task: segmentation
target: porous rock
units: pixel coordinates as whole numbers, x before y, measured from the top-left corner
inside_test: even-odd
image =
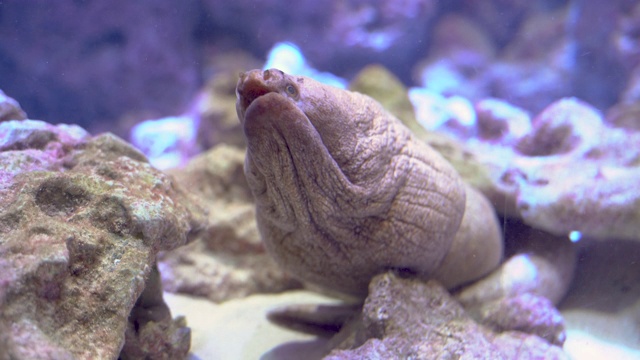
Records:
[[[133,336],[141,336],[151,321],[163,330],[157,330],[155,339],[162,342],[176,358],[184,357],[189,346],[188,330],[180,320],[174,323],[163,302],[153,274],[157,252],[182,246],[192,239],[202,220],[201,211],[168,176],[150,166],[143,155],[115,136],[106,134],[93,137],[76,125],[50,125],[41,121],[26,120],[0,122],[0,234],[0,326],[3,330],[0,358],[19,359],[78,359],[117,358],[124,344],[129,321],[135,322]],[[132,316],[136,309],[152,316]]]
[[[441,285],[434,281],[422,282],[416,279],[403,279],[391,273],[385,273],[374,278],[370,285],[369,295],[366,300],[361,315],[339,333],[334,340],[338,343],[338,348],[332,351],[325,359],[334,360],[373,358],[394,359],[398,358],[429,359],[443,358],[524,359],[542,358],[549,359],[567,359],[566,354],[559,348],[534,335],[529,335],[515,331],[495,332],[473,321]]]
[[[207,210],[207,218],[206,225],[193,243],[173,251],[161,253],[159,257],[159,265],[165,290],[173,292],[205,297],[215,302],[244,297],[256,293],[271,293],[299,287],[301,284],[282,271],[265,251],[258,232],[255,216],[255,205],[245,180],[243,169],[245,151],[234,146],[220,145],[194,158],[184,168],[170,170],[177,182],[185,188],[189,189],[189,196]]]
[[[470,135],[462,136],[444,127],[440,130],[458,138],[473,155],[475,166],[483,167],[490,178],[490,185],[479,188],[493,203],[497,211],[509,216],[521,218],[530,226],[561,236],[576,231],[583,236],[601,239],[640,239],[640,199],[636,189],[640,176],[640,132],[630,127],[615,127],[604,123],[602,115],[591,106],[574,98],[563,98],[551,104],[529,122],[526,116],[516,115],[522,111],[512,111],[506,117],[504,111],[505,103],[484,100],[477,103],[476,108],[479,119]]]

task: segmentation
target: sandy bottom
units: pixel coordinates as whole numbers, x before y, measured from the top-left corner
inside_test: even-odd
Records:
[[[281,328],[267,321],[266,314],[269,310],[288,304],[323,303],[335,303],[336,300],[308,291],[296,291],[275,295],[256,295],[219,304],[215,304],[209,301],[176,294],[165,293],[165,300],[171,309],[173,316],[182,315],[186,316],[188,325],[192,330],[192,343],[190,360],[224,360],[228,359],[295,360],[300,359],[300,354],[305,354],[305,359],[321,359],[326,351],[326,341],[322,339]]]
[[[315,337],[287,330],[273,325],[266,320],[266,313],[271,309],[290,304],[309,303],[332,303],[336,300],[308,291],[294,291],[276,295],[257,295],[230,301],[218,305],[205,300],[167,293],[165,299],[171,309],[174,316],[185,315],[192,330],[192,339],[191,360],[256,360],[290,360],[299,359],[303,353],[306,360],[320,359],[326,353],[326,341]],[[565,350],[575,360],[600,359],[610,359],[623,360],[640,359],[640,317],[632,316],[628,307],[625,311],[617,313],[608,313],[571,309],[563,311],[568,327]],[[637,306],[630,307],[640,309],[640,298]]]

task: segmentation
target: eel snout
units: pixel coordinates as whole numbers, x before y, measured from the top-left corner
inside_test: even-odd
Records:
[[[280,85],[284,77],[284,73],[282,71],[275,69],[262,70],[253,70],[239,74],[239,80],[236,87],[237,101],[237,109],[240,120],[243,120],[247,109],[253,102],[257,98],[271,92],[278,92],[278,85]]]

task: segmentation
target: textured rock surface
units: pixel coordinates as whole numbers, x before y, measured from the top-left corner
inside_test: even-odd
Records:
[[[158,359],[169,360],[185,358],[190,349],[191,341],[191,331],[186,325],[185,317],[178,317],[172,321],[170,311],[163,298],[160,275],[155,264],[145,284],[145,289],[138,299],[129,317],[125,337],[125,343],[118,359],[126,360],[143,359]]]
[[[474,322],[444,288],[432,281],[425,283],[418,280],[401,279],[392,274],[388,273],[374,277],[360,318],[345,327],[343,331],[334,340],[342,350],[333,350],[325,360],[379,358],[391,359],[398,358],[428,359],[441,358],[524,359],[532,358],[561,359],[568,358],[559,347],[554,346],[534,335],[528,335],[515,331],[496,333]]]
[[[508,14],[510,6],[502,2],[491,11],[506,12],[500,16],[501,21],[490,21],[501,26],[515,20],[519,23],[517,28],[509,28],[506,45],[502,40],[492,37],[491,27],[477,25],[489,21],[487,16],[479,11],[475,13],[463,15],[458,13],[439,18],[433,33],[434,38],[427,57],[414,68],[414,80],[423,86],[446,96],[461,95],[476,101],[486,97],[503,98],[530,111],[538,112],[555,100],[572,94],[572,76],[579,77],[581,73],[573,74],[567,60],[575,56],[567,44],[570,40],[564,32],[566,16],[566,9],[553,10],[553,8],[537,11],[526,11],[515,19]],[[497,2],[483,2],[477,7],[484,7],[488,4]],[[518,2],[523,8],[531,5]]]
[[[184,356],[189,344],[188,331],[180,321],[173,323],[160,295],[157,280],[152,276],[157,252],[182,246],[190,240],[203,220],[201,210],[187,198],[169,177],[148,165],[144,156],[121,140],[109,134],[93,137],[77,126],[53,126],[37,120],[0,122],[0,231],[3,235],[0,241],[0,326],[3,330],[0,347],[8,358],[40,358],[63,359],[116,358],[125,342],[125,332],[140,339],[140,343],[148,344],[146,331],[154,332],[154,340],[161,340],[178,350],[175,355]],[[129,328],[128,321],[134,322],[134,329]]]
[[[159,262],[165,290],[205,297],[215,302],[219,302],[256,293],[278,292],[301,286],[300,284],[284,273],[266,253],[258,232],[255,216],[255,206],[244,176],[243,168],[245,151],[231,146],[221,145],[195,158],[184,168],[170,171],[178,183],[184,188],[189,189],[189,196],[207,210],[208,214],[206,225],[193,243],[176,250],[160,254]]]
[[[491,181],[480,188],[493,203],[497,210],[509,216],[519,217],[532,227],[541,229],[556,235],[566,235],[573,231],[579,231],[583,236],[602,239],[640,239],[640,199],[636,189],[640,176],[640,132],[630,127],[613,127],[605,124],[600,113],[590,106],[574,98],[557,100],[530,121],[521,111],[505,110],[505,104],[494,101],[483,101],[476,104],[478,120],[465,134],[455,130],[449,131],[446,124],[442,130],[466,143],[466,147],[473,155],[474,169],[479,165],[484,168]]]
[[[397,119],[369,97],[321,84],[309,78],[287,75],[276,69],[255,70],[242,74],[238,84],[238,115],[243,126],[248,145],[245,173],[256,202],[259,228],[268,250],[280,265],[297,277],[323,287],[350,294],[364,295],[371,276],[392,268],[424,276],[432,276],[452,247],[462,252],[473,248],[478,257],[492,259],[493,263],[467,268],[454,265],[465,260],[463,255],[452,257],[449,267],[459,273],[440,274],[459,278],[442,280],[456,284],[480,276],[496,266],[501,256],[502,247],[495,217],[491,211],[476,211],[474,216],[463,217],[465,208],[476,209],[474,202],[483,201],[482,195],[471,196],[453,169],[438,153],[418,139]],[[479,224],[493,224],[496,228],[484,234],[487,238],[477,238],[484,246],[454,246],[458,235],[473,234]],[[472,231],[458,231],[462,220]]]

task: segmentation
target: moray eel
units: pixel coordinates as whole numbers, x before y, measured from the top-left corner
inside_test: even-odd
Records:
[[[370,279],[381,272],[394,270],[427,278],[436,278],[450,287],[478,278],[497,266],[502,256],[502,241],[492,207],[479,193],[465,185],[452,166],[433,149],[418,139],[397,119],[370,97],[325,85],[306,77],[288,75],[277,69],[242,72],[237,85],[237,111],[247,142],[245,165],[246,178],[256,201],[258,226],[267,250],[284,269],[297,278],[328,289],[358,296],[365,296]]]

